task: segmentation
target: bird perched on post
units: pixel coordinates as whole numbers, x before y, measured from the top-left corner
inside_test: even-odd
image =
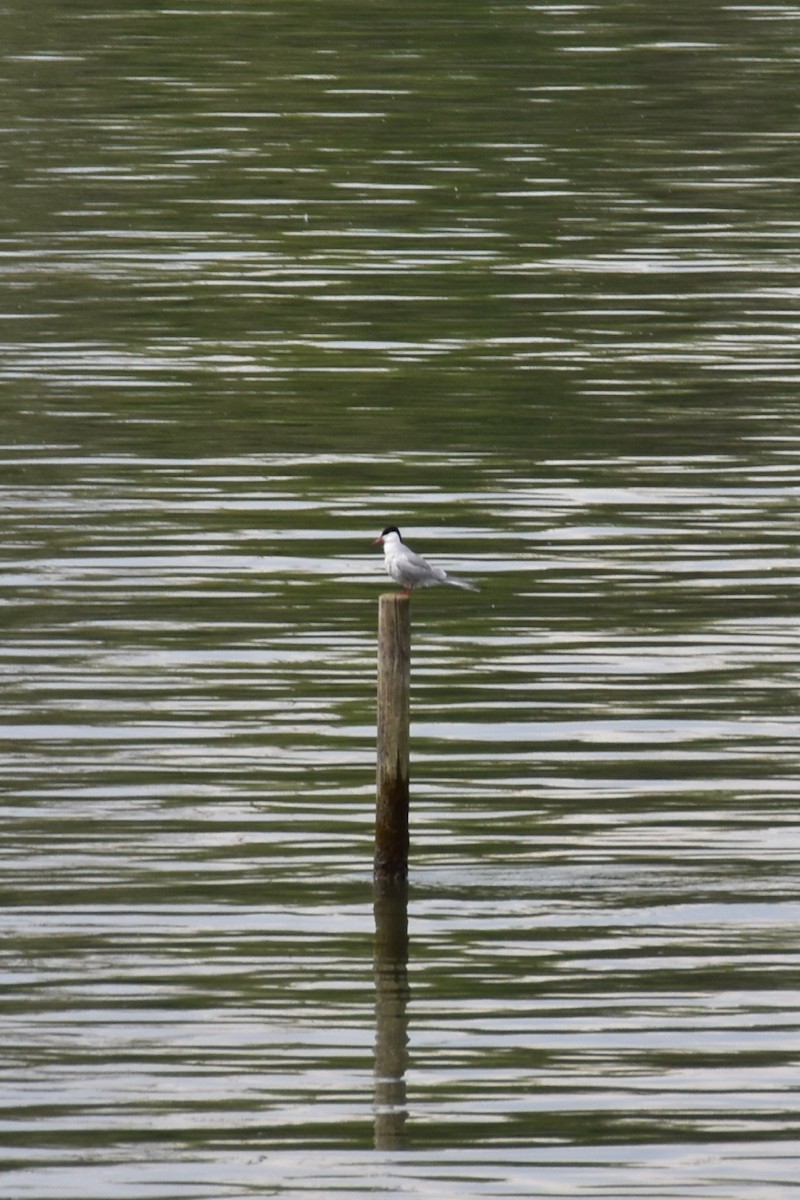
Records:
[[[416,553],[405,543],[397,526],[387,526],[373,544],[383,546],[384,554],[385,568],[390,578],[401,585],[404,594],[409,595],[413,589],[441,584],[446,584],[469,590],[478,591],[477,585],[469,580],[448,574],[443,568],[429,564],[426,559]]]

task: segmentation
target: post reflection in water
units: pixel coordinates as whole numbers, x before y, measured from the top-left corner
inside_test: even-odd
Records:
[[[407,1127],[406,1071],[408,1060],[408,1022],[407,1011],[409,995],[408,972],[408,887],[406,881],[376,879],[374,885],[375,938],[374,944],[375,1016],[376,1025],[374,1071],[375,1149],[398,1149],[408,1146]]]

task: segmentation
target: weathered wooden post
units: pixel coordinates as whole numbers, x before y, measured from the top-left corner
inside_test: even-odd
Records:
[[[375,878],[406,879],[408,870],[410,672],[410,597],[403,593],[385,593],[379,597],[377,703],[377,783],[374,870]]]

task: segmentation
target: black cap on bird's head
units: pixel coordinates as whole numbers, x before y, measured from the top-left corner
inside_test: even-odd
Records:
[[[403,540],[399,530],[396,526],[392,525],[384,528],[382,532],[378,538],[372,544],[377,545],[382,544],[384,539],[388,534],[392,533],[396,534],[400,541]]]

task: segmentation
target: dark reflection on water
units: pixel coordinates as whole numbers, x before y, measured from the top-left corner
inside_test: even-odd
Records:
[[[408,934],[408,888],[406,882],[376,880],[374,901],[375,929],[374,951],[376,1036],[375,1045],[375,1149],[388,1150],[406,1148],[409,1144],[406,1126],[408,1111],[406,1073],[409,1065],[408,1028],[409,981],[408,974],[409,941]]]
[[[791,1195],[797,1173],[798,671],[798,370],[795,20],[785,6],[492,4],[487,6],[320,3],[43,6],[38,0],[4,12],[4,186],[0,612],[3,958],[0,1157],[14,1197],[218,1196],[239,1193],[660,1196],[734,1200]],[[482,581],[478,596],[433,592],[414,598],[412,873],[407,897],[372,892],[375,625],[382,572],[368,545],[389,520],[438,561]]]

